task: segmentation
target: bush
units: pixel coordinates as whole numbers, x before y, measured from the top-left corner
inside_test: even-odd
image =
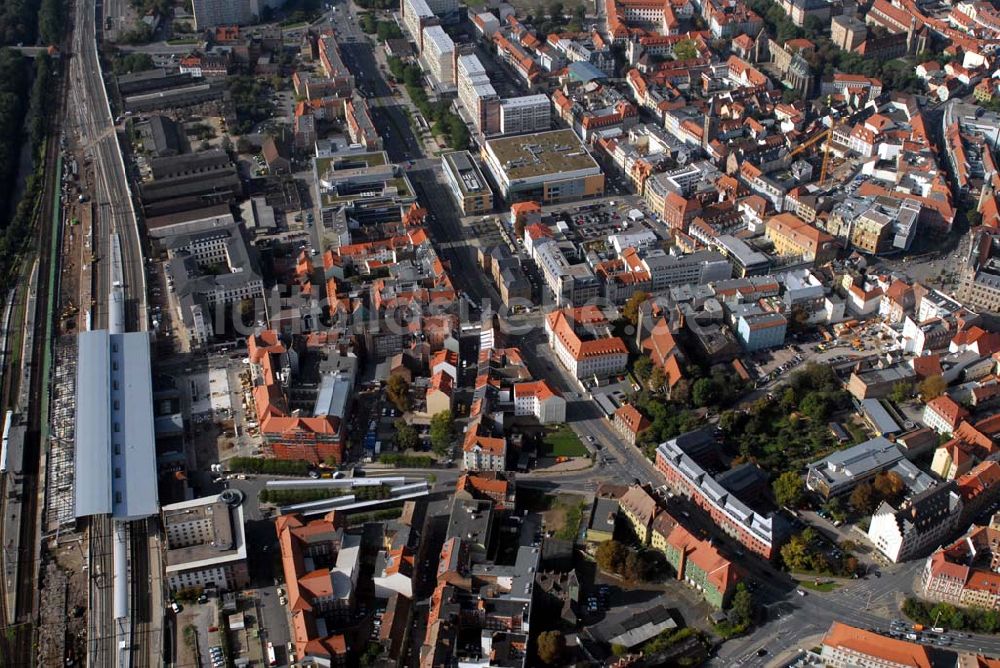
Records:
[[[363,486],[351,488],[335,488],[331,487],[299,489],[263,489],[260,493],[260,502],[277,505],[285,505],[324,500],[352,494],[359,501],[365,501],[389,498],[390,494],[389,488],[383,485]]]
[[[174,599],[183,603],[189,604],[195,602],[204,592],[204,587],[197,586],[193,587],[188,587],[177,590],[174,594]]]
[[[399,468],[428,468],[433,467],[436,462],[435,458],[430,456],[416,455],[408,455],[393,453],[387,453],[379,456],[378,461],[382,463],[395,466]]]
[[[403,510],[400,506],[399,508],[386,509],[367,513],[348,515],[346,521],[346,526],[357,526],[369,522],[379,522],[398,518],[403,514]]]

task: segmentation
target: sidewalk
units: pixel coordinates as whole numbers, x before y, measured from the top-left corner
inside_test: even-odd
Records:
[[[765,664],[769,668],[782,668],[793,663],[811,649],[818,646],[821,642],[825,634],[818,634],[801,639],[797,647],[787,649],[778,654],[770,661]]]

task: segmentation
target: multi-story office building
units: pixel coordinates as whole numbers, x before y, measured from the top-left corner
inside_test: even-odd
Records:
[[[229,503],[221,496],[210,496],[168,505],[162,508],[162,517],[165,536],[165,572],[169,589],[175,592],[183,588],[214,586],[220,589],[233,590],[247,586],[249,582],[247,566],[247,548],[244,531],[244,516],[241,502]]]
[[[493,210],[493,193],[471,155],[468,151],[459,151],[445,154],[442,158],[443,171],[451,193],[464,215],[482,214]]]
[[[162,240],[169,257],[166,267],[169,288],[176,296],[176,302],[193,346],[204,345],[214,332],[213,317],[217,308],[263,297],[263,280],[257,265],[256,257],[244,238],[241,228],[224,217],[195,221],[176,227]]]
[[[512,98],[502,99],[499,104],[500,124],[500,132],[504,135],[539,132],[549,130],[551,126],[551,105],[547,95],[539,94]]]
[[[598,308],[591,306],[554,311],[546,317],[545,328],[549,344],[564,367],[577,378],[603,378],[624,372],[628,359],[628,348],[621,339],[611,334],[607,320]]]

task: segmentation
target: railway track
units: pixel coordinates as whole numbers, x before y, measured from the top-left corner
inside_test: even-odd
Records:
[[[16,559],[19,566],[13,611],[4,610],[5,617],[14,621],[0,633],[0,667],[9,668],[33,666],[34,631],[39,607],[38,588],[41,545],[38,537],[39,483],[43,442],[48,433],[48,399],[51,365],[51,345],[55,323],[54,304],[58,289],[59,241],[61,226],[60,194],[61,162],[59,144],[54,139],[55,119],[60,116],[56,108],[48,120],[49,130],[44,159],[45,179],[38,221],[38,256],[40,266],[46,269],[38,277],[35,326],[36,330],[32,340],[32,363],[28,377],[32,397],[40,399],[29,401],[26,412],[27,430],[24,443],[22,471],[20,475],[22,500],[17,554],[4,556]],[[61,107],[65,97],[65,88],[60,78],[55,97]],[[11,388],[8,380],[4,378],[4,390]]]
[[[130,571],[130,603],[132,638],[132,648],[131,668],[150,668],[150,623],[152,619],[149,560],[149,535],[147,525],[149,519],[130,523],[130,539],[129,548],[131,557],[129,565]]]
[[[91,517],[87,532],[88,540],[88,561],[90,569],[90,583],[88,599],[88,634],[87,665],[96,668],[110,668],[116,665],[116,660],[114,643],[115,633],[113,625],[108,623],[112,616],[113,598],[113,524],[109,516],[96,515]]]

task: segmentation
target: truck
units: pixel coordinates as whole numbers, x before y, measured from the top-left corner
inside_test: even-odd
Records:
[[[920,632],[924,631],[925,629],[924,625],[920,624],[915,624],[912,626],[912,630],[919,633]]]
[[[268,642],[266,648],[268,666],[277,666],[277,660],[274,646],[272,642]]]

